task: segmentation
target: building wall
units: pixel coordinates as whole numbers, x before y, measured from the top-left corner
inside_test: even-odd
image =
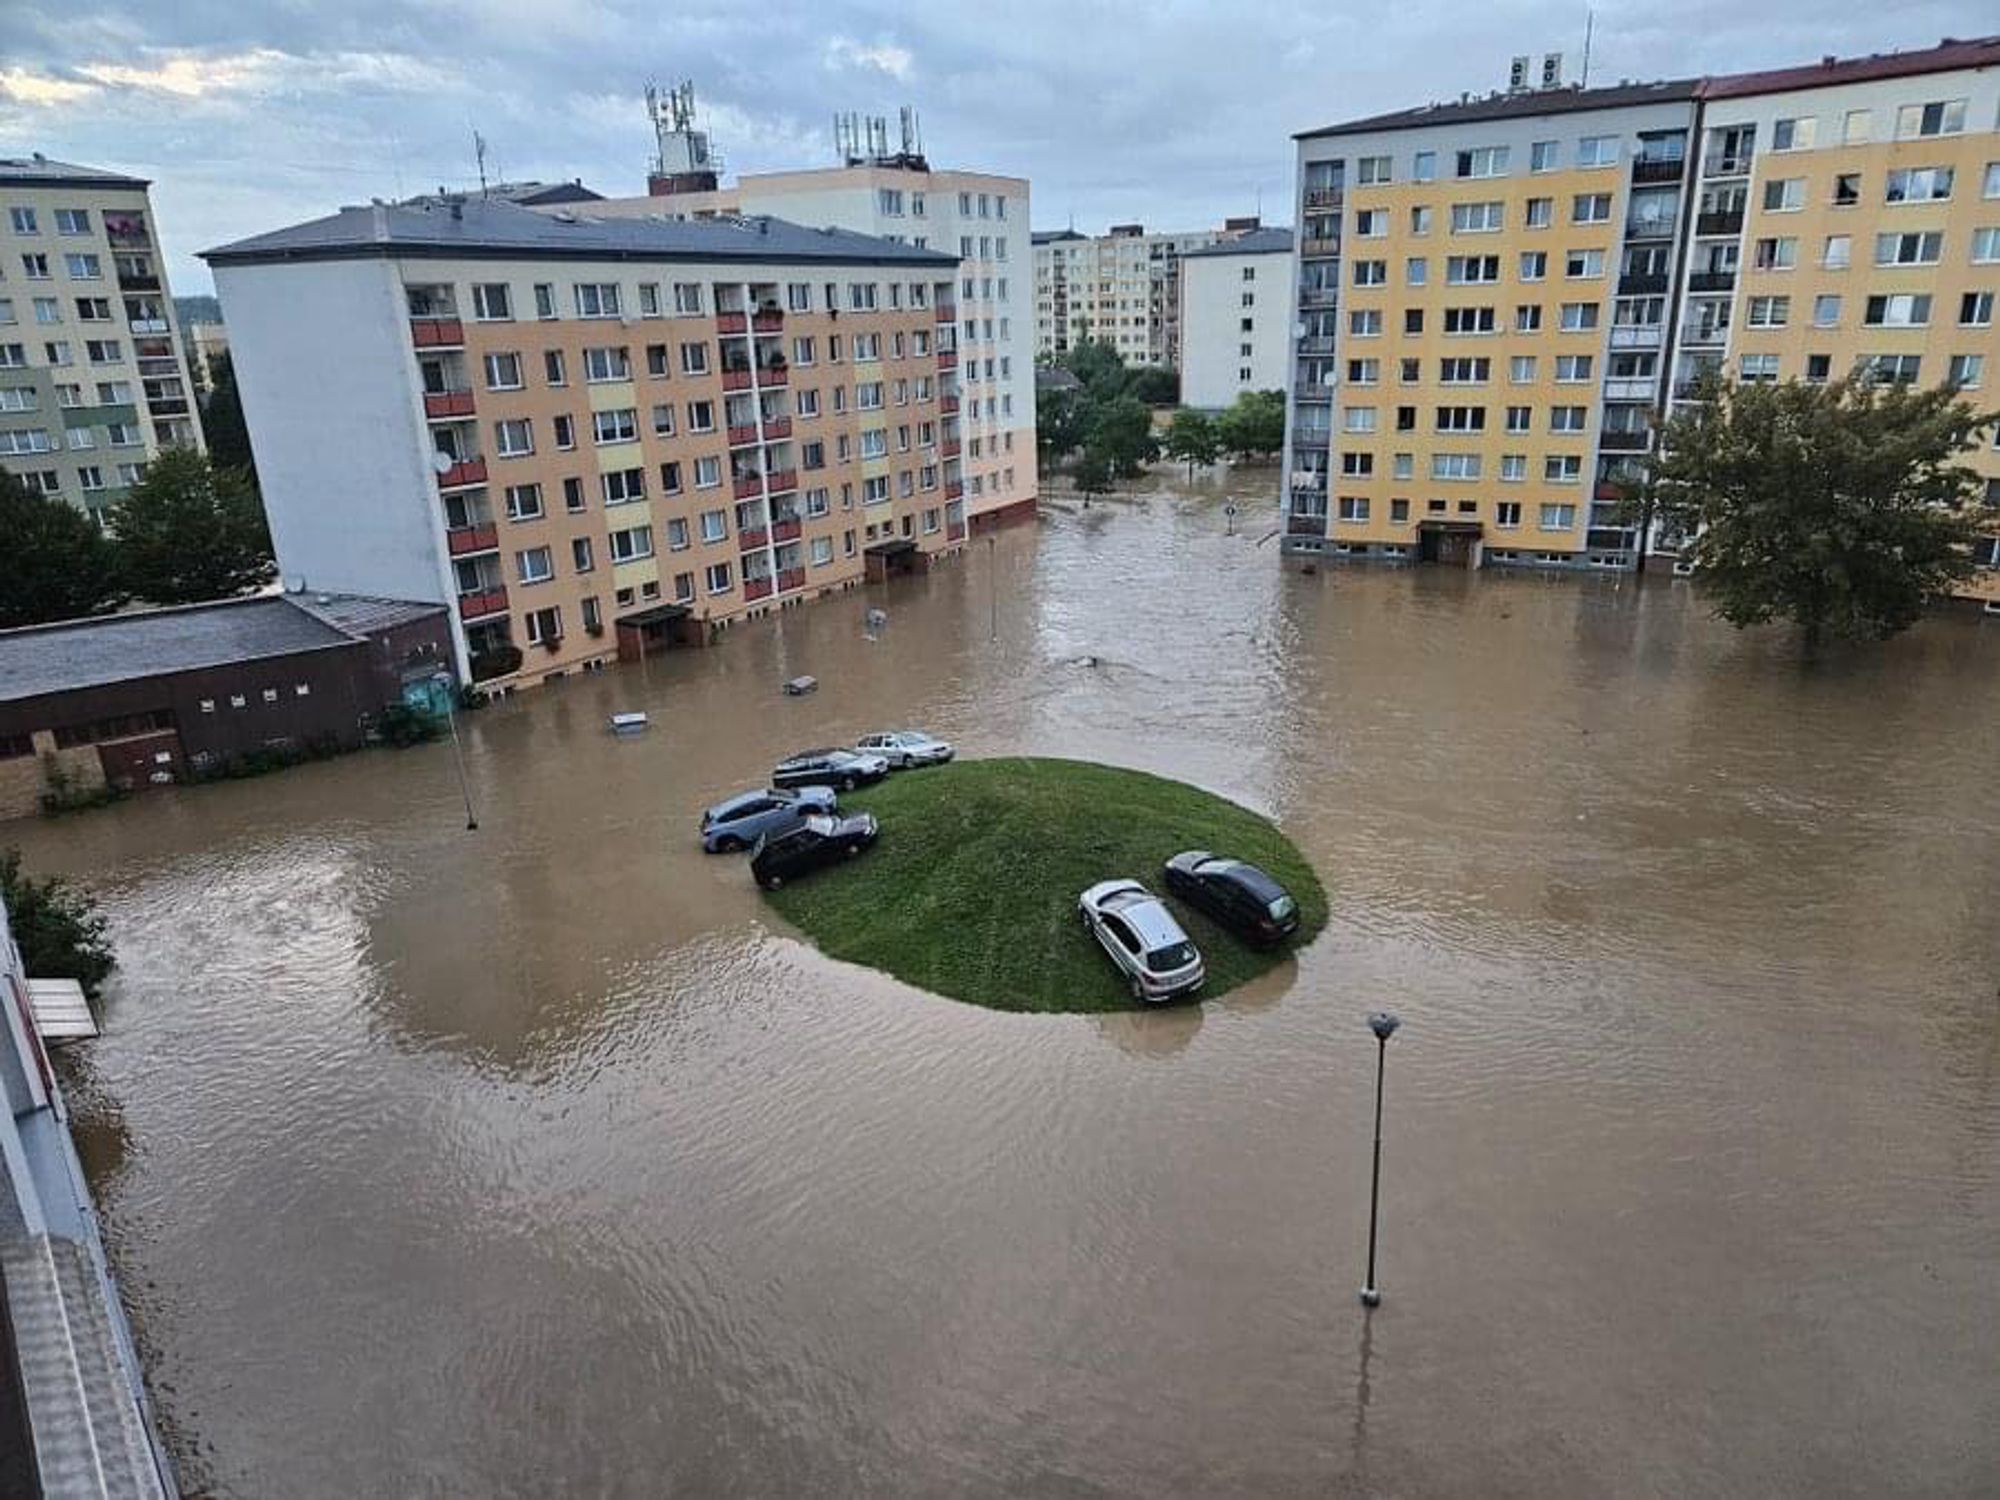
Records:
[[[1051,239],[1034,246],[1037,358],[1054,357],[1086,339],[1109,343],[1128,364],[1178,369],[1181,356],[1180,255],[1225,239],[1222,230],[1175,233],[1116,233],[1093,237]]]
[[[1291,257],[1283,252],[1245,255],[1202,254],[1182,259],[1180,400],[1186,406],[1213,409],[1228,407],[1245,390],[1284,390],[1290,375],[1293,310],[1291,306]]]
[[[0,178],[0,413],[0,465],[97,515],[123,498],[161,448],[203,444],[155,223],[144,184],[44,185]],[[82,209],[88,216],[88,233],[59,233],[56,210]],[[75,274],[65,258],[71,255],[95,256],[94,273]],[[31,276],[23,260],[30,255],[47,257],[48,278]],[[84,318],[82,302],[106,302],[105,317]],[[34,214],[34,233],[16,226],[16,209]],[[107,211],[120,223],[117,239],[107,229]],[[54,309],[37,309],[42,299],[53,299]],[[32,442],[40,451],[12,451]]]

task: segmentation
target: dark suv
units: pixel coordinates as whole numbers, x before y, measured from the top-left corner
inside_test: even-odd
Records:
[[[839,748],[821,748],[796,753],[779,764],[772,774],[772,785],[782,788],[816,785],[831,786],[850,791],[859,785],[880,781],[889,773],[889,763],[885,757],[872,754],[858,754]]]
[[[1176,855],[1166,863],[1164,874],[1169,892],[1187,901],[1253,945],[1269,947],[1281,942],[1297,929],[1299,918],[1296,902],[1270,875],[1253,865],[1198,849]]]
[[[874,844],[878,833],[877,819],[864,813],[845,817],[808,816],[794,828],[760,838],[750,859],[753,878],[765,889],[774,889],[823,865],[855,857]]]

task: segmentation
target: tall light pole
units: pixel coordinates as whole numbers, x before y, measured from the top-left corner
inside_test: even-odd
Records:
[[[1378,1011],[1370,1014],[1368,1023],[1378,1041],[1378,1066],[1376,1083],[1372,1178],[1366,1279],[1359,1298],[1366,1307],[1373,1308],[1380,1304],[1381,1296],[1376,1284],[1377,1222],[1378,1218],[1381,1153],[1382,1104],[1387,1039],[1399,1028],[1400,1020],[1392,1011]]]
[[[989,587],[991,612],[990,633],[990,641],[997,642],[997,586],[996,537],[990,532],[988,536],[989,552]]]
[[[478,829],[478,825],[471,796],[456,718],[458,687],[456,680],[440,673],[438,682],[447,692],[447,714],[453,748],[454,758],[467,818],[466,826],[469,831]]]

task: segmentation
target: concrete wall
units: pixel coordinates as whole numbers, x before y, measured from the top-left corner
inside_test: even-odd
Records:
[[[1236,255],[1199,254],[1182,260],[1182,330],[1181,403],[1188,406],[1215,409],[1227,407],[1245,390],[1283,390],[1288,382],[1292,323],[1289,253]],[[1248,332],[1241,325],[1246,319],[1253,324]]]

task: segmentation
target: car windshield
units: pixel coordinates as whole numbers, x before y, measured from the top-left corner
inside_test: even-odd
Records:
[[[1190,943],[1183,941],[1156,948],[1147,954],[1148,969],[1158,972],[1179,969],[1193,962],[1196,956],[1194,948]]]
[[[1291,915],[1296,909],[1296,904],[1293,898],[1288,895],[1284,895],[1270,902],[1267,908],[1271,917],[1275,920],[1283,920]]]

